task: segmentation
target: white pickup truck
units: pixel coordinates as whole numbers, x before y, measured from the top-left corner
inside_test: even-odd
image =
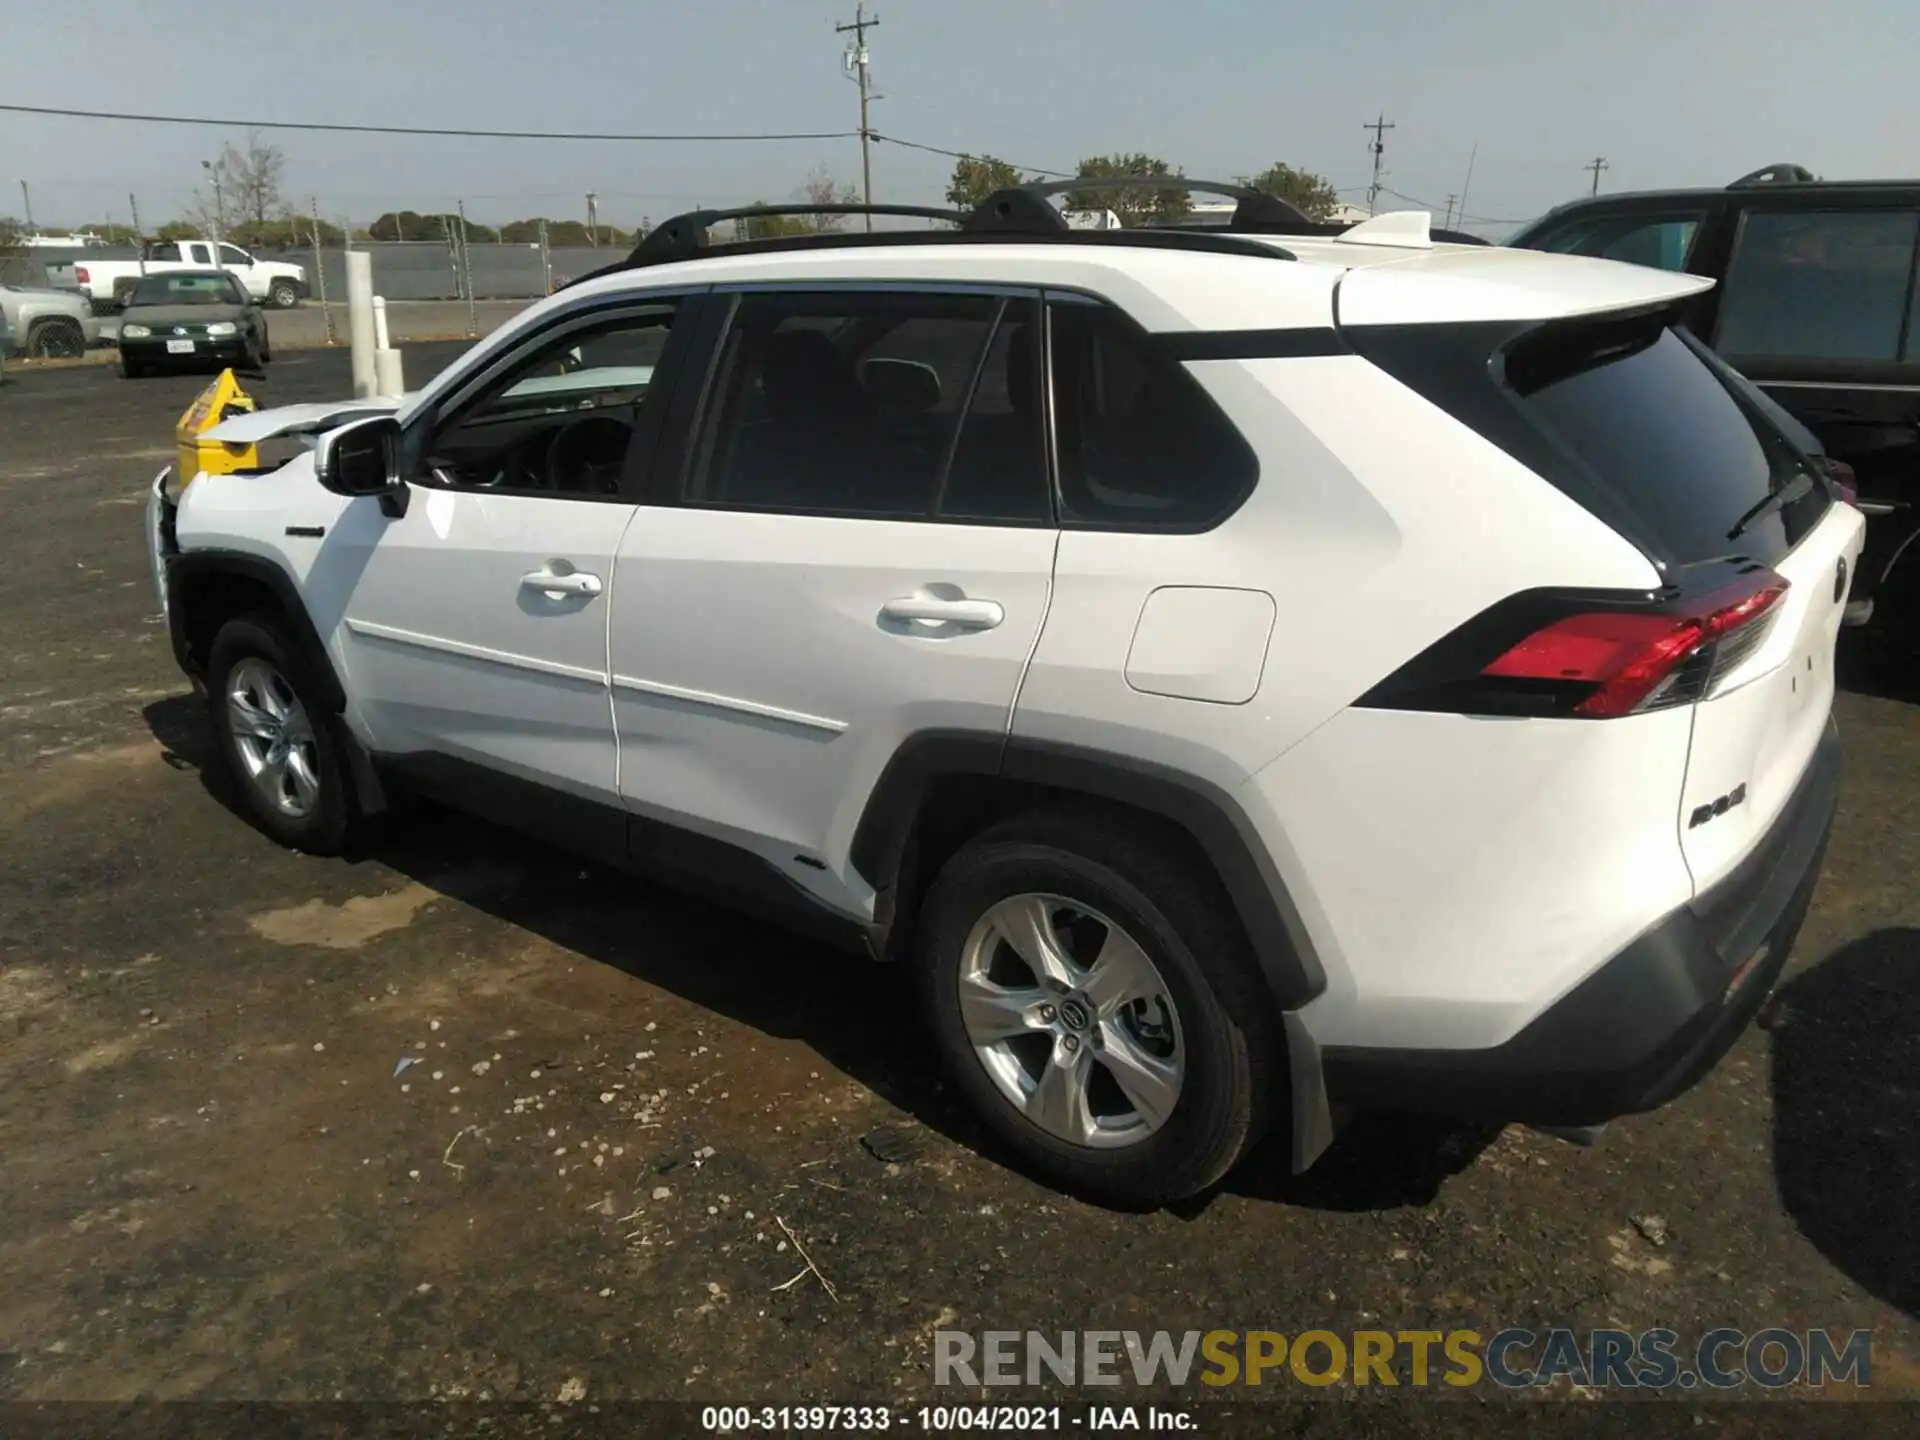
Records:
[[[215,264],[212,243],[205,240],[150,242],[143,247],[141,259],[84,259],[46,266],[51,285],[80,290],[91,299],[96,314],[113,313],[123,308],[128,295],[143,275],[181,269],[207,268]],[[275,308],[293,308],[310,293],[306,271],[298,264],[258,260],[237,245],[221,242],[218,265],[233,275],[254,299]]]

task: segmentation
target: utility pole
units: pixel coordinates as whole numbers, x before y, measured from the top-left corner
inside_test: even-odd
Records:
[[[219,169],[211,162],[202,160],[202,165],[211,178],[215,194],[216,204],[212,227],[211,242],[213,262],[216,266],[220,264],[220,233],[224,226],[223,197]]]
[[[1596,157],[1593,161],[1581,168],[1591,172],[1593,177],[1590,194],[1597,196],[1601,171],[1611,168],[1604,157]]]
[[[590,239],[590,245],[594,248],[598,248],[599,242],[597,222],[597,192],[586,192],[586,202],[587,226]]]
[[[462,273],[462,287],[465,291],[468,311],[468,338],[477,338],[477,321],[474,291],[470,261],[469,240],[463,199],[457,200],[460,233],[459,238],[459,250]]]
[[[26,230],[31,234],[35,229],[32,211],[29,184],[23,177],[19,182],[23,197]]]
[[[1394,123],[1385,121],[1383,111],[1374,122],[1365,122],[1362,128],[1373,132],[1374,138],[1369,147],[1373,157],[1372,179],[1368,192],[1368,207],[1370,216],[1377,211],[1377,197],[1380,190],[1383,170],[1384,131],[1396,127]]]
[[[855,37],[848,45],[843,62],[850,77],[857,80],[860,97],[860,131],[863,185],[862,189],[863,203],[869,206],[873,203],[870,156],[872,134],[869,123],[870,89],[870,57],[865,32],[880,25],[879,16],[867,17],[862,0],[856,6],[856,17],[853,23],[835,25],[836,33],[850,33]],[[871,233],[873,227],[871,214],[865,216],[865,229]]]
[[[334,346],[337,342],[334,320],[327,298],[325,262],[317,198],[310,195],[310,203],[316,286],[325,322],[328,347]]]
[[[1446,215],[1442,228],[1451,229],[1455,204],[1458,197],[1454,194],[1448,194],[1446,204]]]
[[[146,272],[146,249],[135,195],[131,191],[128,196],[133,232],[132,239],[139,256],[140,273],[144,279]]]

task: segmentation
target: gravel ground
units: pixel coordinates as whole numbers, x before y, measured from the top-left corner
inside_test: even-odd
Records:
[[[1813,913],[1771,1017],[1698,1090],[1581,1148],[1516,1128],[1490,1135],[1402,1117],[1363,1117],[1307,1177],[1259,1152],[1206,1201],[1149,1216],[1111,1214],[1052,1194],[1008,1168],[929,1074],[906,979],[470,821],[427,810],[350,863],[283,853],[235,817],[207,768],[207,731],[158,625],[140,532],[142,496],[200,379],[127,382],[93,368],[18,375],[0,393],[0,490],[10,551],[0,598],[0,1400],[574,1400],[919,1402],[931,1397],[930,1339],[937,1329],[1421,1329],[1539,1327],[1872,1329],[1874,1395],[1920,1397],[1920,707],[1856,684],[1839,701],[1849,752],[1842,811]],[[1285,1418],[1290,1433],[1329,1433],[1357,1412],[1416,1434],[1479,1433],[1489,1407],[1339,1386]],[[1804,1432],[1806,1408],[1559,1406],[1630,1429]],[[265,404],[345,393],[344,354],[286,354],[257,389]],[[1847,1432],[1916,1422],[1920,1412],[1848,1406]],[[417,385],[458,348],[410,347],[407,375]],[[1232,1398],[1296,1403],[1303,1387],[1270,1385]]]

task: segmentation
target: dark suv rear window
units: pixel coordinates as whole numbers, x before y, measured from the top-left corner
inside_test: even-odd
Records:
[[[1415,326],[1356,331],[1349,337],[1361,353],[1528,465],[1666,565],[1680,565],[1738,556],[1773,564],[1794,547],[1831,504],[1829,492],[1775,423],[1742,396],[1737,380],[1707,350],[1656,315],[1531,326]],[[1788,500],[1749,520],[1768,499],[1784,491]]]

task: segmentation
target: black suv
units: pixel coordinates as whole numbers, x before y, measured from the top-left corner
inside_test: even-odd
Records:
[[[1848,613],[1854,624],[1871,619],[1876,648],[1910,662],[1920,650],[1920,347],[1920,297],[1916,291],[1916,265],[1920,260],[1920,180],[1827,182],[1794,165],[1777,165],[1751,173],[1722,190],[1681,190],[1596,196],[1559,206],[1509,239],[1512,246],[1597,256],[1713,277],[1718,283],[1688,304],[1685,323],[1813,433],[1843,487],[1857,486],[1857,505],[1872,518]]]

